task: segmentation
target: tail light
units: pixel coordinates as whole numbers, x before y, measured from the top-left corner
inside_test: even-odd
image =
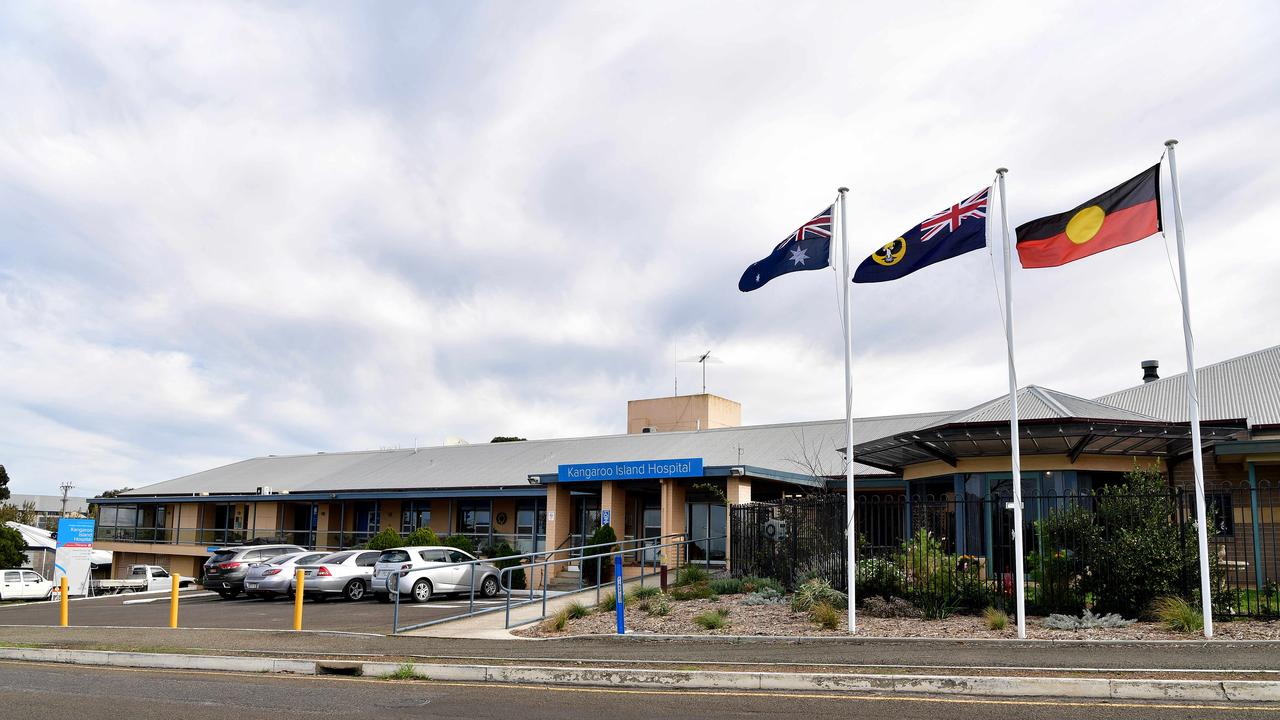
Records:
[[[263,573],[264,576],[269,576],[278,574],[282,571],[278,568],[274,568],[268,570]]]
[[[317,572],[317,577],[331,577],[331,572],[327,567],[321,566]]]
[[[405,571],[409,570],[413,567],[411,563],[405,563],[407,564],[402,564],[400,568],[400,571]]]
[[[217,566],[220,570],[232,570],[240,567],[242,563],[236,562],[225,562],[221,563]]]

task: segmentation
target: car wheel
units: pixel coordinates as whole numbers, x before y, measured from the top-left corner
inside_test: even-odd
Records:
[[[414,602],[422,603],[430,600],[432,593],[431,583],[425,579],[419,579],[412,587],[411,595]]]
[[[391,603],[391,597],[389,593],[374,593],[374,597],[378,603]]]
[[[481,582],[481,594],[487,598],[491,598],[498,594],[499,587],[497,579],[492,576],[488,576]]]
[[[352,580],[346,586],[343,593],[346,599],[352,601],[358,601],[364,598],[366,591],[364,583],[359,580]]]
[[[234,598],[238,595],[238,591],[234,590],[218,590],[218,594],[222,599],[226,600],[230,600]]]

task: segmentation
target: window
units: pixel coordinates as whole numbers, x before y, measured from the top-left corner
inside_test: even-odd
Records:
[[[401,532],[406,534],[422,527],[429,527],[431,516],[431,503],[428,499],[402,502],[401,525]]]
[[[1229,537],[1234,537],[1234,519],[1232,497],[1230,493],[1215,493],[1207,495],[1206,500],[1207,509],[1210,515],[1208,521],[1218,536]]]
[[[431,562],[447,562],[445,552],[442,550],[424,550],[420,552],[420,556],[424,561]]]
[[[362,553],[356,558],[356,565],[362,567],[372,567],[378,560],[380,553],[375,551]]]
[[[23,571],[23,577],[26,582],[39,582],[44,579],[38,574],[32,571]]]
[[[461,563],[473,561],[474,558],[459,550],[448,550],[450,551],[445,551],[448,562],[455,563]]]
[[[21,581],[21,573],[16,571],[6,571],[4,574],[4,582],[9,583],[15,583]]]
[[[487,502],[464,502],[459,504],[458,520],[459,532],[471,535],[488,535],[491,530],[491,503]]]

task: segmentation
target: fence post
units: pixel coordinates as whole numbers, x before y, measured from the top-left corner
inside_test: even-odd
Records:
[[[1250,489],[1251,521],[1253,544],[1253,553],[1256,587],[1259,609],[1263,598],[1266,597],[1261,549],[1262,545],[1261,534],[1261,521],[1259,493],[1254,462],[1246,462]]]

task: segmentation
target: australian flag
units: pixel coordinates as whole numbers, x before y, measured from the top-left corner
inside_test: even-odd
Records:
[[[862,262],[855,271],[853,283],[869,283],[896,280],[924,267],[986,246],[986,221],[988,212],[990,191],[988,187],[943,211],[935,214],[876,251]]]
[[[774,248],[769,256],[750,265],[742,275],[738,286],[741,292],[749,292],[757,289],[778,276],[797,271],[822,269],[830,266],[830,249],[834,204],[807,222]]]

